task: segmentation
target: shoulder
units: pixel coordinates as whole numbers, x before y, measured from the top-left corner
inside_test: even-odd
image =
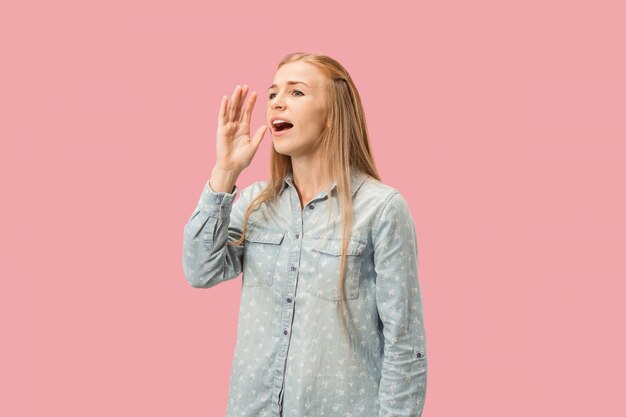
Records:
[[[269,182],[268,180],[258,180],[242,188],[240,192],[241,197],[245,199],[246,201],[250,201],[258,196],[267,186]]]
[[[374,213],[374,221],[373,226],[374,230],[382,224],[396,221],[406,222],[410,220],[411,224],[413,221],[408,201],[400,190],[390,185],[370,177],[368,177],[360,188],[357,197],[360,201],[359,203],[366,207],[370,207]]]
[[[355,198],[361,202],[369,206],[378,208],[379,213],[390,205],[395,206],[409,206],[404,196],[400,190],[390,185],[371,177],[367,177],[359,189]]]

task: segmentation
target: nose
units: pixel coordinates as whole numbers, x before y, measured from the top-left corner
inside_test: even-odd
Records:
[[[274,101],[271,105],[272,108],[275,109],[279,109],[284,110],[285,106],[285,104],[283,100],[275,96]]]

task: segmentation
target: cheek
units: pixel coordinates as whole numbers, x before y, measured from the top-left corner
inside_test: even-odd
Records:
[[[322,130],[325,126],[326,125],[327,117],[326,112],[324,108],[318,108],[315,114],[314,119],[315,126],[316,126],[318,130]]]
[[[303,130],[316,134],[320,132],[324,127],[324,120],[321,115],[315,114],[317,115],[311,115],[307,118],[305,123],[302,123]]]

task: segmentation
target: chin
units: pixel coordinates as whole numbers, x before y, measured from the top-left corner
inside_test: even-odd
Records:
[[[274,143],[274,148],[276,152],[282,155],[291,156],[292,156],[293,152],[294,151],[287,146],[277,146],[275,142]]]

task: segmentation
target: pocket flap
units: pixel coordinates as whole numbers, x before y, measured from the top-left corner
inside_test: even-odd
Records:
[[[246,230],[245,236],[245,240],[252,242],[266,243],[271,244],[280,244],[284,237],[285,231],[279,230],[278,229],[260,228],[257,226],[248,226]]]
[[[337,238],[329,238],[327,239],[321,238],[315,241],[315,245],[312,249],[323,253],[335,256],[341,256],[341,240]],[[364,251],[367,244],[359,238],[351,237],[348,244],[346,255],[361,255]]]

